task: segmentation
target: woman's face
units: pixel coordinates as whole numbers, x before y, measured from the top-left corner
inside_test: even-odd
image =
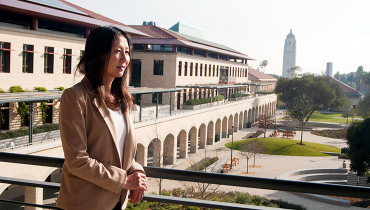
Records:
[[[126,38],[122,35],[118,35],[115,39],[112,46],[111,53],[108,63],[108,66],[106,72],[104,76],[104,80],[109,80],[114,81],[112,80],[116,77],[122,77],[126,68],[129,64],[130,60],[130,49]]]

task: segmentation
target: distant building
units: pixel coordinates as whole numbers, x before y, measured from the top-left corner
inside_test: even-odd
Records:
[[[292,34],[292,28],[287,36],[285,42],[284,48],[283,67],[282,75],[283,77],[292,78],[292,77],[288,72],[288,70],[295,66],[296,66],[296,40],[294,34]]]
[[[179,22],[174,25],[168,29],[178,32],[183,34],[192,36],[197,38],[204,39],[204,31],[201,29],[190,25],[179,21]]]
[[[327,62],[326,71],[326,76],[328,76],[332,77],[333,73],[332,68],[333,70],[333,63],[331,62]]]
[[[277,79],[274,77],[268,74],[265,74],[249,67],[248,70],[248,78],[251,82],[252,85],[250,87],[250,91],[253,92],[259,91],[260,92],[273,92],[275,88],[277,83]],[[271,84],[272,85],[267,85],[267,84]]]
[[[348,85],[333,77],[331,77],[329,78],[333,81],[331,82],[337,82],[339,83],[342,90],[344,94],[345,95],[346,95],[351,102],[351,105],[357,105],[359,101],[359,100],[362,96],[362,94],[358,91]]]

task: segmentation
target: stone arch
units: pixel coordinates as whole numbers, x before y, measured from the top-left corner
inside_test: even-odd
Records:
[[[207,130],[207,145],[212,145],[214,144],[215,130],[215,125],[213,121],[211,121],[208,123]]]
[[[149,144],[147,151],[148,151],[147,156],[147,165],[150,166],[157,167],[161,167],[162,165],[162,161],[161,146],[161,142],[158,138],[154,138]]]
[[[175,156],[175,139],[173,135],[172,134],[168,134],[165,139],[164,141],[163,154],[163,164],[168,165],[173,165],[175,162],[176,161]]]
[[[222,121],[222,138],[227,138],[227,132],[228,126],[226,125],[228,125],[227,121],[227,117],[225,116]]]
[[[219,117],[216,122],[215,129],[215,135],[219,135],[218,136],[219,139],[217,140],[220,140],[222,131],[222,125],[221,120]],[[215,140],[216,142],[216,139]]]
[[[243,128],[243,122],[244,118],[242,110],[239,114],[239,130],[242,130]]]
[[[252,109],[249,109],[248,112],[248,123],[252,123]]]
[[[190,133],[190,140],[189,138],[190,144],[190,153],[197,153],[198,151],[198,130],[194,125],[190,130],[189,135]]]
[[[246,109],[244,112],[244,119],[243,128],[247,128],[247,124],[249,121],[248,116],[249,118],[248,112]]]
[[[233,120],[233,115],[231,115],[229,116],[228,127],[228,135],[231,135],[233,132],[232,128]]]
[[[178,154],[178,158],[187,158],[188,144],[188,136],[185,130],[181,130],[178,135],[177,144],[178,150],[179,150]]]
[[[140,165],[144,166],[147,166],[147,151],[144,146],[140,143],[137,144],[136,163],[137,161]]]
[[[238,122],[239,119],[239,116],[237,112],[234,117],[234,132],[237,132],[238,130],[239,122],[238,124],[239,120]]]
[[[199,147],[200,149],[204,149],[206,144],[207,134],[206,129],[207,131],[206,127],[207,128],[205,124],[203,123],[202,123],[199,128],[199,136],[200,140],[199,143]]]
[[[255,108],[253,106],[251,113],[252,113],[251,116],[250,121],[253,125],[254,124],[255,114]]]

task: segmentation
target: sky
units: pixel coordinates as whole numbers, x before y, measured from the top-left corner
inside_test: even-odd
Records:
[[[301,67],[304,73],[322,74],[326,69],[326,62],[333,62],[333,75],[338,71],[342,74],[356,71],[361,64],[368,73],[370,69],[370,33],[368,9],[370,8],[370,1],[366,0],[266,0],[189,0],[183,1],[171,0],[66,0],[72,3],[120,22],[127,25],[142,25],[142,21],[155,21],[157,26],[168,29],[179,21],[186,23],[204,30],[205,39],[211,41],[228,46],[255,59],[255,61],[247,61],[252,68],[256,69],[262,60],[267,60],[268,64],[264,73],[282,75],[284,45],[286,36],[292,30],[297,42],[296,65]]]

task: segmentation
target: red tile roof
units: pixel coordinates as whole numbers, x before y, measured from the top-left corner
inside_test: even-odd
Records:
[[[88,14],[89,16],[99,20],[105,21],[110,23],[124,26],[128,26],[124,24],[114,20],[108,18],[99,14],[93,12],[81,7],[71,3],[64,0],[57,0],[72,7],[78,10],[79,10],[84,13]]]
[[[151,37],[145,37],[146,38],[163,39],[173,39],[186,40],[181,37],[163,28],[157,26],[149,25],[140,26],[136,25],[131,25],[130,27],[140,31],[146,34],[151,35]],[[144,37],[140,36],[133,36],[133,38],[144,38]]]
[[[361,93],[348,85],[337,79],[333,77],[328,77],[333,81],[338,82],[344,93],[354,93],[362,95],[361,94]]]
[[[248,70],[248,79],[251,80],[265,80],[276,81],[278,80],[274,77],[270,75],[266,74],[265,74],[254,69],[249,67]]]

